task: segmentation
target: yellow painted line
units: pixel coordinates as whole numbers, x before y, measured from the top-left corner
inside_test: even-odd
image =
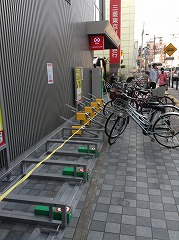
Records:
[[[17,187],[24,182],[24,181],[28,179],[31,174],[42,164],[43,164],[43,162],[47,161],[51,156],[65,145],[65,143],[66,143],[76,134],[86,126],[84,125],[87,125],[94,117],[90,119],[76,131],[67,139],[58,147],[51,153],[41,161],[31,170],[21,179],[15,184],[4,193],[1,195],[0,196],[0,201],[1,201]],[[95,117],[97,116],[99,112],[98,112]]]

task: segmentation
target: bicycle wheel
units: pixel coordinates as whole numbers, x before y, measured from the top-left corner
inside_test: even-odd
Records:
[[[105,133],[109,138],[111,130],[118,116],[119,115],[115,114],[115,112],[111,114],[107,119],[105,125]]]
[[[111,130],[108,140],[109,144],[112,145],[122,133],[123,133],[127,126],[129,118],[128,120],[129,117],[126,117],[118,116]]]
[[[152,112],[149,119],[151,120],[149,121],[154,123],[162,114],[175,112],[179,113],[179,108],[175,106],[171,105],[163,105],[160,110],[156,110]]]
[[[103,114],[107,117],[113,112],[112,108],[113,104],[113,100],[108,101],[104,106],[103,109]]]
[[[171,105],[175,106],[176,104],[173,98],[172,98],[168,96],[163,96],[165,97],[159,98],[159,99],[162,104],[167,105],[169,105],[167,104]]]
[[[168,148],[175,148],[179,146],[179,113],[173,112],[171,113],[167,113],[160,116],[156,121],[153,126],[152,132],[153,130],[153,135],[157,142],[163,146],[164,146]]]
[[[149,117],[150,121],[154,121],[153,122],[161,115],[169,112],[175,112],[179,113],[179,108],[175,106],[171,105],[160,105],[161,107],[161,109],[155,110],[151,112],[151,108],[146,109],[146,112],[145,109],[142,109],[142,114],[148,117]]]
[[[164,108],[163,113],[174,112],[175,112],[179,113],[179,108],[177,106],[173,105],[166,104],[168,105],[164,105]]]

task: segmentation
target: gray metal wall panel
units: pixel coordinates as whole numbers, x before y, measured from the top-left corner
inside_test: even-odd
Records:
[[[88,97],[86,98],[90,98],[89,92],[90,93],[92,93],[92,80],[91,82],[92,77],[92,73],[91,71],[93,70],[85,68],[83,70],[83,81],[82,85],[83,93],[82,91],[83,96]]]
[[[73,71],[74,66],[78,66],[86,68],[92,68],[92,62],[93,54],[89,49],[89,41],[86,32],[86,26],[85,22],[93,20],[94,0],[71,0],[71,6],[66,0],[0,0],[0,49],[1,53],[0,62],[0,80],[2,83],[5,112],[9,144],[10,158],[13,159],[33,145],[43,137],[56,128],[62,123],[59,116],[71,117],[72,111],[64,105],[67,103],[73,106],[74,102],[74,94]],[[52,63],[54,72],[54,84],[47,85],[47,62]]]

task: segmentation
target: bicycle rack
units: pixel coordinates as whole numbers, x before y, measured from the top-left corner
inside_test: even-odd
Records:
[[[71,121],[61,116],[61,118],[65,120],[66,127],[61,128],[55,132],[52,136],[40,143],[36,148],[31,151],[15,165],[0,177],[1,182],[10,172],[14,179],[12,183],[3,182],[3,189],[1,193],[4,194],[13,186],[17,186],[0,202],[0,215],[1,219],[14,221],[15,222],[25,222],[33,224],[37,224],[29,239],[35,239],[35,236],[40,236],[41,232],[47,234],[48,239],[53,239],[57,234],[60,240],[61,239],[76,207],[87,181],[95,166],[97,158],[98,157],[103,144],[104,134],[103,124],[98,121],[91,116],[90,113],[85,113],[88,120],[99,125],[99,129],[92,126],[85,126],[87,125],[78,126],[72,125],[79,120]],[[71,110],[75,112],[78,110],[70,106]],[[75,134],[79,129],[83,134]],[[41,190],[41,184],[46,190]],[[73,135],[72,139],[69,139],[69,135]],[[69,140],[64,144],[65,139]],[[94,108],[90,107],[88,110]]]
[[[87,140],[88,139],[84,139],[84,135],[83,134],[84,132],[88,134],[89,135],[95,136],[93,138],[95,139],[99,137],[99,134],[96,132],[102,131],[102,129],[96,129],[92,128],[94,129],[87,128],[87,126],[83,125],[78,125],[74,122],[67,119],[61,116],[60,116],[62,119],[70,123],[71,125],[71,127],[64,127],[62,130],[62,138],[65,139],[65,133],[67,133],[66,130],[71,130],[69,131],[68,132],[68,138],[71,134],[75,135],[73,136],[73,140],[74,138],[75,140],[77,135],[81,136],[81,140],[83,137],[83,140]],[[79,139],[78,137],[77,139]]]
[[[95,123],[104,128],[104,124],[103,124],[95,119],[95,115],[96,116],[100,115],[100,112],[96,110],[95,111],[96,107],[99,108],[98,104],[99,103],[95,102],[90,103],[93,105],[89,106],[84,106],[82,103],[82,107],[83,106],[85,111],[83,111],[79,112],[77,109],[67,104],[66,106],[70,108],[74,113],[75,111],[76,120],[79,120],[82,125],[87,125],[89,126],[91,121],[92,122]],[[94,113],[94,117],[93,116],[92,118],[90,114],[92,114],[92,117]],[[103,117],[104,119],[104,115],[102,115]],[[94,112],[93,111],[94,109]]]

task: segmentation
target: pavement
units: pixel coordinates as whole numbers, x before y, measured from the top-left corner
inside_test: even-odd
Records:
[[[142,131],[132,119],[123,134],[117,139],[116,143],[110,146],[107,142],[107,137],[105,140],[100,155],[96,160],[96,165],[91,176],[84,189],[70,222],[61,235],[50,238],[42,234],[39,238],[30,238],[34,226],[23,223],[5,222],[0,220],[0,240],[33,240],[37,239],[72,240],[179,240],[179,149],[168,149],[159,145],[157,142],[153,142],[149,137],[142,134]],[[178,104],[179,95],[179,91],[169,88],[168,93],[175,98]],[[39,183],[37,187],[43,188]],[[54,186],[54,189],[59,186]]]
[[[121,137],[119,137],[115,144],[110,146],[105,142],[92,177],[81,198],[74,213],[72,220],[66,229],[64,235],[63,240],[118,240],[179,240],[179,149],[168,149],[159,145],[158,143],[151,141],[149,137],[143,135],[141,130],[135,122],[131,121]],[[168,94],[173,97],[178,105],[179,91],[169,87]]]
[[[177,90],[173,88],[169,88],[167,92],[168,92],[169,95],[173,97],[176,103],[176,106],[179,106],[179,90]]]

